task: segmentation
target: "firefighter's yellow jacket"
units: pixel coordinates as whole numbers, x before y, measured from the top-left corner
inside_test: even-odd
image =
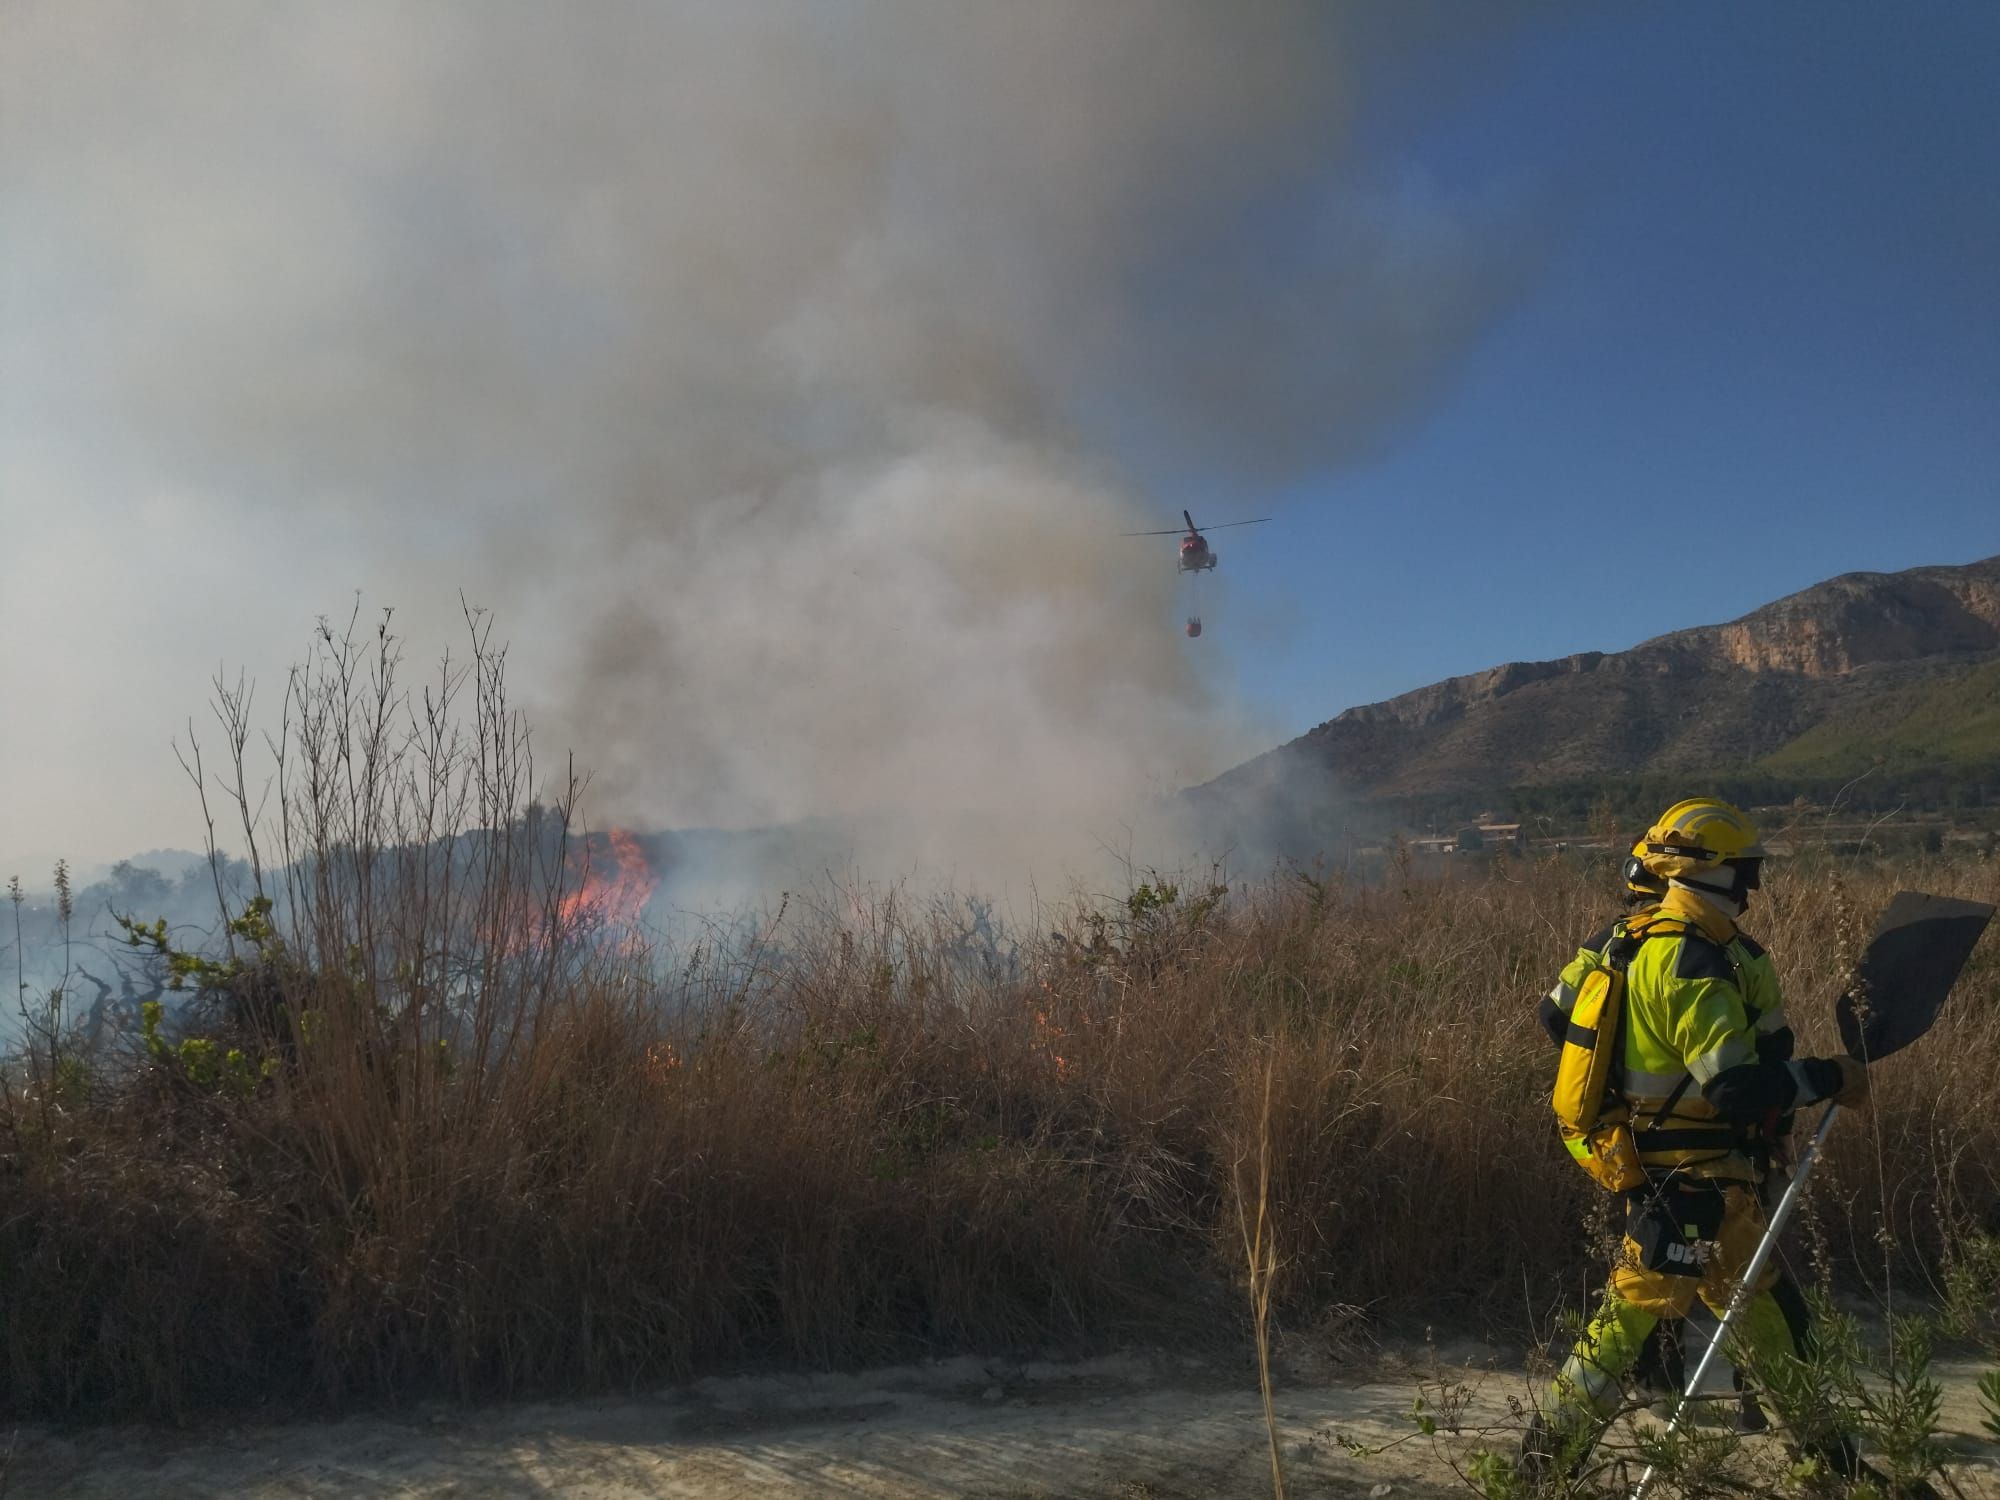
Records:
[[[1792,1070],[1799,1097],[1817,1097],[1822,1091],[1791,1058],[1793,1038],[1784,1014],[1778,977],[1766,951],[1713,906],[1678,888],[1671,888],[1658,904],[1613,924],[1587,941],[1541,1004],[1543,1023],[1559,1040],[1579,985],[1592,968],[1601,966],[1611,939],[1628,929],[1649,931],[1627,967],[1621,1094],[1628,1103],[1641,1164],[1652,1171],[1676,1167],[1688,1175],[1753,1180],[1760,1175],[1754,1139],[1776,1125],[1767,1080],[1754,1088],[1748,1100],[1712,1097],[1710,1085],[1744,1066],[1762,1063]]]

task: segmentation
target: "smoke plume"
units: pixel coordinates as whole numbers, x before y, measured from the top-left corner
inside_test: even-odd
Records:
[[[241,577],[230,599],[179,597],[172,629],[104,633],[173,689],[152,746],[202,690],[194,663],[246,655],[245,636],[290,642],[357,587],[428,622],[464,588],[515,636],[543,730],[594,768],[597,815],[656,826],[882,815],[974,817],[1021,850],[1074,842],[1135,798],[1197,780],[1259,745],[1258,729],[1177,632],[1169,544],[1116,537],[1175,515],[1138,489],[1141,473],[1268,484],[1363,457],[1405,423],[1521,283],[1519,237],[1505,208],[1371,175],[1350,147],[1364,93],[1449,36],[1424,6],[1395,25],[1317,4],[1142,0],[949,5],[930,0],[760,0],[760,4],[15,3],[0,48],[0,174],[9,256],[5,359],[30,385],[5,420],[40,507],[79,506],[103,546],[138,525],[157,543],[139,575],[173,600],[176,575]]]

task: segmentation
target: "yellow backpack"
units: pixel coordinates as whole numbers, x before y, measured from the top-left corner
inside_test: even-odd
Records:
[[[1656,913],[1619,924],[1604,952],[1603,962],[1584,977],[1570,1012],[1551,1097],[1563,1144],[1581,1168],[1602,1186],[1616,1193],[1641,1187],[1646,1181],[1629,1121],[1630,1112],[1621,1092],[1626,971],[1644,939],[1655,934]],[[1669,918],[1664,925],[1671,932],[1684,931],[1684,925]]]

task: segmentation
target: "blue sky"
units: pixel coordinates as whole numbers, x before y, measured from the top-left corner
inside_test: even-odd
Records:
[[[1218,537],[1232,581],[1227,622],[1203,639],[1295,733],[1345,707],[1499,662],[1622,647],[1673,628],[1727,619],[1835,573],[1970,561],[2000,550],[2000,5],[1596,7],[1549,17],[1457,69],[1451,108],[1437,115],[1401,94],[1382,101],[1362,134],[1374,169],[1443,183],[1516,182],[1541,199],[1547,257],[1528,288],[1374,463],[1267,492],[1197,499],[1200,514],[1277,513],[1279,522]]]

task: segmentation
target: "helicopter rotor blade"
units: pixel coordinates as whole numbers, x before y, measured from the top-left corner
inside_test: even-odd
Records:
[[[1173,528],[1160,530],[1118,533],[1124,537],[1201,534],[1211,530],[1251,524],[1259,524],[1269,521],[1274,518],[1264,517],[1203,527],[1194,526],[1190,523],[1189,528]]]

